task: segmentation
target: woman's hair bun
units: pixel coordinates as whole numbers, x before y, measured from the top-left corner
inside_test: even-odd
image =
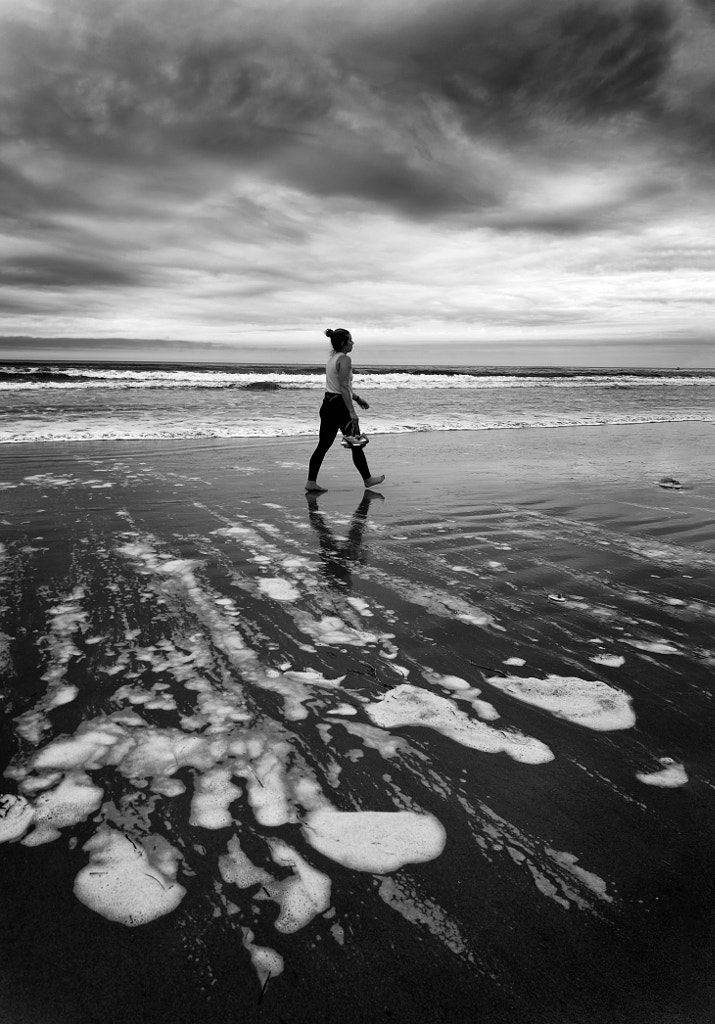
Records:
[[[336,333],[331,329],[327,329],[323,332],[328,338],[332,338],[334,333]]]

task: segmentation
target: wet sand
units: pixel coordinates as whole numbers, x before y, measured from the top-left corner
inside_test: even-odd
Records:
[[[374,437],[368,449],[371,470],[389,475],[379,495],[365,497],[346,451],[331,451],[321,477],[329,493],[310,501],[301,491],[311,442],[161,442],[7,446],[0,453],[2,736],[5,806],[0,832],[3,1024],[74,1024],[382,1021],[703,1024],[713,1018],[715,772],[712,759],[715,529],[714,435],[708,424],[661,425]],[[682,481],[681,491],[657,486],[666,474]]]

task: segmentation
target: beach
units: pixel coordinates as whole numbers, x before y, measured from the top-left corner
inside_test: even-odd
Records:
[[[3,813],[0,822],[3,1024],[202,1024],[396,1021],[558,1024],[706,1024],[715,1009],[713,843],[715,791],[712,750],[715,599],[715,425],[711,422],[647,422],[530,429],[445,430],[370,435],[370,471],[387,475],[378,492],[365,492],[347,454],[336,444],[320,473],[325,495],[303,494],[310,436],[23,442],[0,446],[0,519]]]

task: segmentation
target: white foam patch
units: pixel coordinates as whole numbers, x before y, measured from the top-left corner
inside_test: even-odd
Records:
[[[361,615],[364,617],[372,617],[373,613],[370,609],[368,603],[364,599],[355,597],[347,597],[347,603],[352,607]]]
[[[234,836],[227,844],[227,853],[219,857],[219,871],[223,880],[228,884],[233,884],[242,889],[246,889],[258,884],[268,883],[274,880],[268,871],[254,865],[242,849],[238,836]]]
[[[623,656],[610,654],[600,654],[592,657],[589,660],[594,663],[608,667],[620,667],[625,664],[625,659]]]
[[[35,846],[56,840],[60,835],[60,829],[74,825],[84,821],[101,806],[104,794],[102,789],[94,785],[87,774],[80,771],[67,774],[55,788],[40,793],[33,802],[33,830],[23,839],[23,845]]]
[[[185,784],[179,780],[166,778],[161,776],[152,778],[149,788],[151,792],[170,798],[183,794],[186,790]]]
[[[429,670],[423,669],[423,673],[427,681],[453,691],[468,690],[472,687],[469,682],[460,677],[449,675],[445,675]]]
[[[284,715],[287,720],[294,721],[305,719],[309,713],[304,706],[304,702],[314,696],[313,688],[334,690],[339,688],[346,676],[341,676],[330,679],[318,671],[310,669],[306,670],[290,670],[283,672],[275,670],[267,670],[262,678],[256,682],[265,690],[270,690],[281,695],[284,701]]]
[[[511,657],[504,660],[503,663],[504,664],[512,666],[520,667],[526,664],[526,660],[518,657]]]
[[[189,822],[192,825],[208,829],[218,829],[230,826],[234,822],[229,809],[229,805],[241,796],[241,789],[231,783],[231,770],[223,768],[214,768],[196,777]]]
[[[268,827],[275,827],[295,821],[295,814],[288,801],[284,762],[289,757],[291,750],[289,743],[273,737],[250,736],[245,740],[231,741],[228,752],[248,760],[245,765],[234,767],[234,773],[246,779],[248,800],[257,822]]]
[[[326,714],[333,716],[344,716],[346,715],[351,716],[357,714],[357,710],[354,706],[347,704],[341,704],[336,707],[327,711]]]
[[[407,879],[387,877],[381,880],[378,891],[382,900],[410,923],[425,927],[454,954],[472,960],[467,945],[456,924],[448,916],[445,911],[432,900],[423,896],[418,896],[410,886]]]
[[[331,882],[328,876],[309,865],[301,855],[281,839],[269,839],[268,842],[274,862],[281,866],[289,866],[293,871],[288,878],[278,881],[274,880],[264,886],[271,898],[280,904],[280,912],[274,926],[277,931],[286,934],[291,934],[301,929],[316,917],[330,908]]]
[[[260,547],[261,543],[261,538],[259,533],[254,528],[237,524],[232,526],[223,527],[213,531],[215,535],[228,538],[239,538],[248,542],[252,546]]]
[[[567,859],[570,855],[543,848],[543,842],[528,836],[484,804],[479,803],[475,810],[466,799],[457,794],[456,798],[467,813],[471,831],[478,846],[487,853],[490,860],[492,854],[506,855],[517,865],[527,871],[533,883],[541,894],[565,909],[575,906],[584,911],[590,911],[593,905],[589,898],[584,898],[584,888],[588,890],[588,897],[595,896],[603,900],[605,892],[605,884],[597,876],[587,872],[585,877],[573,871],[573,862]]]
[[[23,795],[3,794],[0,798],[0,843],[11,842],[21,838],[30,827],[34,818],[34,810],[30,802]]]
[[[395,584],[402,582],[404,586],[398,591],[400,595],[412,603],[420,605],[430,612],[439,616],[458,620],[462,622],[484,628],[488,627],[501,631],[505,631],[503,627],[497,623],[494,617],[460,598],[446,592],[426,589],[415,586],[414,581],[399,581],[393,578],[392,582],[394,589],[398,589]]]
[[[665,788],[678,788],[688,783],[688,776],[683,765],[675,762],[669,758],[661,758],[660,762],[664,767],[656,772],[646,773],[636,773],[636,778],[641,782],[647,785]]]
[[[365,706],[366,713],[376,724],[386,727],[415,726],[429,728],[467,747],[489,753],[504,753],[521,763],[538,764],[553,760],[554,756],[550,749],[540,741],[513,730],[500,730],[473,719],[459,709],[452,699],[445,698],[409,684],[402,684],[389,692],[379,701]]]
[[[119,688],[112,697],[113,702],[121,703],[125,702],[135,706],[143,706],[148,709],[172,711],[177,708],[176,700],[173,696],[159,689],[160,684],[156,684],[153,688],[144,690],[138,687],[133,687],[128,684]]]
[[[243,944],[250,956],[252,965],[256,971],[259,982],[263,988],[268,979],[282,975],[284,968],[284,961],[282,956],[272,948],[254,944],[254,933],[248,928],[242,926]]]
[[[388,731],[367,723],[339,720],[339,724],[350,734],[360,739],[365,747],[377,750],[382,757],[389,758],[396,756],[403,751],[410,751],[410,744],[401,737],[392,736]]]
[[[460,677],[449,675],[443,675],[423,667],[422,672],[426,681],[434,685],[440,686],[455,693],[455,699],[467,701],[481,718],[487,721],[494,721],[500,717],[499,713],[494,706],[480,697],[482,691]]]
[[[294,720],[306,717],[307,712],[300,705],[310,694],[308,690],[300,688],[303,682],[312,685],[331,685],[320,673],[312,673],[301,681],[296,675],[284,679],[278,671],[264,668],[253,650],[246,645],[237,631],[233,614],[224,614],[214,599],[205,592],[193,571],[193,563],[187,560],[172,560],[167,563],[148,541],[138,541],[118,548],[119,552],[131,558],[145,569],[165,576],[164,567],[168,564],[183,566],[176,574],[173,585],[182,585],[195,616],[209,629],[213,643],[241,673],[244,680],[265,689],[281,693],[285,701],[285,717]],[[323,638],[325,643],[339,642],[362,646],[381,639],[384,643],[392,634],[377,635],[355,630],[336,618],[317,622],[303,612],[295,615],[299,628]],[[256,533],[257,543],[265,544]]]
[[[276,601],[289,603],[299,599],[300,594],[296,587],[288,580],[278,577],[264,577],[257,580],[258,587],[263,594]]]
[[[30,743],[37,745],[49,727],[48,713],[54,708],[74,701],[79,692],[77,687],[66,682],[67,667],[72,659],[80,656],[81,652],[74,643],[73,635],[87,631],[87,614],[82,608],[81,602],[86,595],[85,588],[77,586],[49,611],[50,621],[48,633],[44,638],[44,644],[47,652],[48,666],[41,678],[47,685],[47,690],[34,707],[17,718],[17,732]]]
[[[49,473],[44,474],[37,474],[24,477],[24,481],[34,485],[43,487],[64,488],[76,485],[82,483],[79,479],[70,475],[59,476]]]
[[[606,883],[598,875],[583,868],[578,865],[579,858],[567,852],[558,851],[547,847],[545,851],[556,863],[574,876],[587,888],[600,899],[606,902],[612,902],[612,897],[608,895]]]
[[[513,676],[492,676],[487,681],[494,687],[522,702],[542,709],[562,719],[596,731],[606,731],[626,729],[634,726],[636,720],[629,695],[599,680],[586,680],[576,677],[566,677],[550,674],[545,679]]]
[[[49,696],[47,702],[48,710],[73,702],[80,691],[76,685],[66,683],[56,687]]]
[[[377,644],[394,638],[394,634],[373,632],[352,627],[337,616],[326,616],[320,619],[315,619],[306,614],[298,614],[296,618],[296,623],[299,629],[313,638],[316,643],[327,646],[344,644],[350,646],[363,647],[373,644]]]
[[[179,854],[166,840],[157,836],[143,838],[141,843],[116,830],[105,825],[82,847],[90,856],[89,862],[77,875],[74,885],[74,893],[79,900],[95,912],[108,919],[132,927],[143,925],[176,909],[187,892],[176,880]]]
[[[667,641],[655,641],[649,642],[624,639],[624,642],[637,649],[651,653],[666,655],[680,654],[679,649]]]
[[[355,870],[382,874],[397,870],[408,863],[421,863],[435,859],[442,853],[446,840],[445,830],[437,818],[429,814],[420,814],[411,811],[383,812],[360,811],[343,812],[326,807],[311,812],[306,819],[302,830],[305,840],[323,855],[347,867]]]

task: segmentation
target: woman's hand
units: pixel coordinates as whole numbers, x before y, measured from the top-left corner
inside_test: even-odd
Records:
[[[369,409],[369,403],[358,396],[353,395],[353,399],[359,406],[361,408],[365,410]]]

